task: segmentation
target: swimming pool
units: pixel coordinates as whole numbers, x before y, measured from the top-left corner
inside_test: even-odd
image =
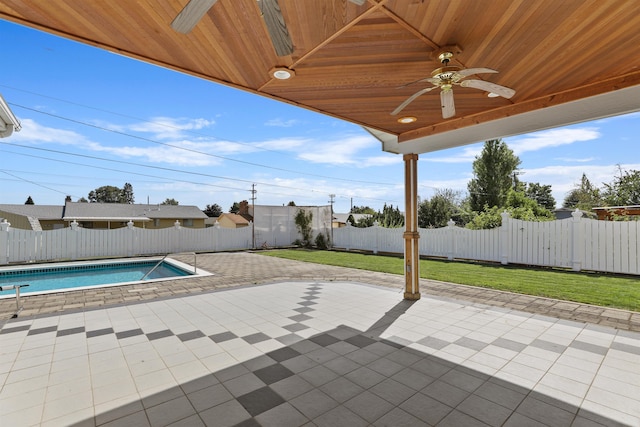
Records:
[[[21,289],[21,295],[38,294],[100,287],[185,278],[211,274],[200,269],[194,272],[194,267],[169,258],[142,258],[144,259],[110,260],[105,260],[89,262],[76,262],[0,268],[0,285],[16,285],[29,284]],[[15,290],[1,292],[0,298],[11,297],[15,295]]]

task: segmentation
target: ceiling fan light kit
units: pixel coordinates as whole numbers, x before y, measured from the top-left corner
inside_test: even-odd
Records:
[[[442,117],[446,119],[455,116],[455,107],[453,93],[453,88],[455,85],[463,87],[467,87],[487,91],[489,97],[502,97],[508,99],[512,97],[515,93],[513,89],[493,83],[477,79],[464,80],[468,77],[475,74],[492,73],[498,73],[498,71],[487,68],[476,68],[462,69],[461,67],[448,65],[454,55],[453,51],[443,50],[438,54],[438,58],[443,66],[432,71],[431,77],[425,78],[412,83],[429,82],[432,86],[419,90],[409,97],[390,113],[395,116],[416,99],[423,94],[438,88],[440,89],[440,97],[442,113]],[[456,47],[455,51],[460,52],[460,48]]]

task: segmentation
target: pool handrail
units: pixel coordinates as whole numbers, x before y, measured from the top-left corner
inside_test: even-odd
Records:
[[[16,301],[16,313],[11,317],[14,318],[18,317],[18,314],[22,311],[23,307],[20,303],[20,290],[22,287],[26,287],[30,285],[28,284],[20,284],[16,285],[4,285],[0,286],[0,291],[6,291],[15,289]]]
[[[181,253],[170,254],[168,253],[163,256],[156,264],[153,268],[146,273],[140,280],[144,280],[170,255],[178,255]],[[197,256],[196,252],[184,252],[184,254],[193,254],[194,256],[194,274],[197,274]]]

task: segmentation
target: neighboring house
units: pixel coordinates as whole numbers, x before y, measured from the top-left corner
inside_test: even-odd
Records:
[[[557,220],[572,218],[572,214],[575,210],[575,208],[566,208],[562,207],[564,208],[559,208],[554,210],[553,212]],[[594,219],[597,217],[594,213],[582,210],[578,210],[582,213],[582,218],[589,218]]]
[[[361,219],[371,218],[371,214],[362,214],[340,213],[334,213],[333,215],[332,228],[338,228],[345,227],[350,216],[353,218],[353,223],[350,225],[354,225]]]
[[[240,228],[249,226],[250,222],[245,216],[239,214],[231,213],[223,213],[218,217],[217,221],[220,226],[226,228]]]
[[[136,227],[152,229],[173,227],[177,220],[182,227],[197,228],[204,228],[206,216],[197,206],[132,204],[104,203],[83,203],[66,201],[64,206],[46,205],[0,205],[0,218],[6,219],[15,228],[37,230],[51,230],[66,227],[73,221],[77,221],[82,228],[102,229],[124,228],[130,220]]]
[[[601,207],[591,208],[596,214],[599,220],[611,220],[615,217],[628,217],[631,219],[635,219],[640,217],[640,205],[632,205],[628,206],[623,206]]]

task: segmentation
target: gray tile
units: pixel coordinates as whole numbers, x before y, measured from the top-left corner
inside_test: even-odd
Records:
[[[450,342],[440,339],[433,337],[428,336],[417,341],[418,343],[434,349],[439,350],[451,344]]]
[[[254,344],[265,341],[270,339],[272,338],[262,332],[258,332],[241,338],[250,344]]]
[[[146,410],[147,415],[152,426],[159,425],[166,425],[190,416],[194,414],[194,408],[186,397],[184,396],[171,400],[152,407]]]
[[[284,335],[276,338],[277,341],[288,346],[301,341],[304,339],[298,335],[292,333],[290,334]]]
[[[103,329],[90,331],[86,331],[86,337],[89,338],[106,335],[111,334],[115,333],[114,332],[113,328],[105,328]]]
[[[5,334],[14,333],[24,331],[26,331],[30,329],[31,325],[24,325],[20,326],[6,328],[2,328],[0,331],[0,335]]]
[[[301,353],[295,350],[290,347],[284,347],[267,353],[267,357],[268,356],[277,362],[280,362],[294,358],[300,355]]]
[[[515,411],[533,420],[547,425],[560,426],[569,426],[575,415],[574,413],[569,412],[528,395]]]
[[[255,416],[267,411],[285,402],[283,398],[269,387],[264,387],[241,396],[236,399],[246,410],[250,414],[255,417]]]
[[[338,377],[338,375],[324,366],[316,366],[312,368],[299,373],[298,375],[313,385],[318,387],[333,380]]]
[[[625,352],[631,354],[640,355],[640,346],[635,346],[618,342],[613,342],[610,347],[612,349]]]
[[[339,356],[323,364],[326,367],[330,369],[340,375],[344,375],[354,370],[359,368],[361,365],[343,356]]]
[[[457,410],[453,410],[437,425],[440,427],[458,427],[462,426],[467,427],[489,427],[489,425],[483,422],[464,413]]]
[[[150,341],[167,337],[172,336],[174,335],[172,331],[168,329],[160,331],[159,331],[146,334],[147,337]]]
[[[498,404],[511,410],[515,410],[519,404],[523,401],[526,396],[527,390],[523,388],[522,393],[514,390],[513,388],[508,388],[494,382],[486,382],[473,392],[474,394],[481,397]]]
[[[339,341],[338,339],[328,334],[323,334],[315,336],[309,338],[309,341],[313,342],[323,347],[333,344]]]
[[[345,340],[348,343],[354,345],[358,347],[363,348],[372,344],[376,343],[376,340],[370,338],[363,335],[357,335],[352,337]]]
[[[292,310],[301,313],[306,313],[310,312],[315,311],[314,309],[307,307],[302,307],[298,308]]]
[[[85,332],[85,327],[78,327],[74,328],[71,328],[63,330],[58,330],[56,336],[58,337],[62,336],[66,336],[74,334],[81,333]]]
[[[434,399],[453,407],[458,405],[468,397],[471,393],[440,380],[436,380],[420,391],[426,395]]]
[[[116,338],[119,339],[123,339],[135,336],[143,335],[145,333],[139,328],[135,329],[134,329],[118,332],[116,332]]]
[[[296,323],[292,324],[283,326],[283,328],[291,332],[297,332],[302,330],[309,329],[310,327],[306,325],[299,323]]]
[[[287,401],[293,398],[308,392],[314,388],[314,386],[302,378],[296,375],[294,375],[279,381],[270,385],[270,387],[280,395]]]
[[[228,341],[239,337],[236,335],[230,332],[222,332],[224,333],[213,334],[215,335],[210,335],[209,338],[213,341],[217,343]]]
[[[492,342],[493,345],[510,350],[517,352],[523,351],[528,345],[515,341],[508,339],[502,338],[498,338]]]
[[[530,345],[534,347],[561,354],[565,351],[567,347],[563,345],[543,340],[539,339],[535,339]]]
[[[312,319],[312,317],[305,314],[299,314],[297,315],[296,315],[288,317],[289,319],[294,321],[297,322],[301,322],[307,320]]]
[[[318,299],[319,297],[311,295],[303,297],[300,299],[307,301],[312,301]]]
[[[306,302],[301,302],[297,304],[306,307],[314,305],[318,304],[317,303],[312,301],[304,301]]]
[[[176,336],[183,342],[203,337],[207,336],[202,332],[198,330],[197,330],[189,332],[185,333],[179,334]]]
[[[237,397],[238,396],[245,395],[249,393],[262,388],[265,387],[265,383],[261,380],[254,374],[250,372],[231,379],[222,383],[227,390],[232,394]]]
[[[291,376],[295,374],[281,364],[275,364],[257,370],[253,372],[258,378],[268,385],[274,383]]]
[[[392,379],[387,379],[368,389],[373,393],[393,404],[398,405],[416,393],[417,391]]]
[[[361,367],[357,369],[346,374],[345,377],[364,388],[368,389],[379,383],[384,380],[386,380],[384,376],[366,367]]]
[[[53,332],[57,330],[57,326],[48,326],[50,327],[45,327],[33,329],[30,329],[27,335],[30,336],[44,333]]]
[[[570,345],[571,348],[573,348],[589,352],[600,355],[606,355],[609,348],[601,346],[585,342],[574,340]]]
[[[467,337],[463,337],[455,341],[455,344],[461,346],[468,348],[473,350],[480,351],[485,348],[488,344],[478,340],[472,339]]]
[[[436,379],[425,374],[412,368],[406,368],[401,371],[393,375],[391,378],[417,391],[421,390]]]

